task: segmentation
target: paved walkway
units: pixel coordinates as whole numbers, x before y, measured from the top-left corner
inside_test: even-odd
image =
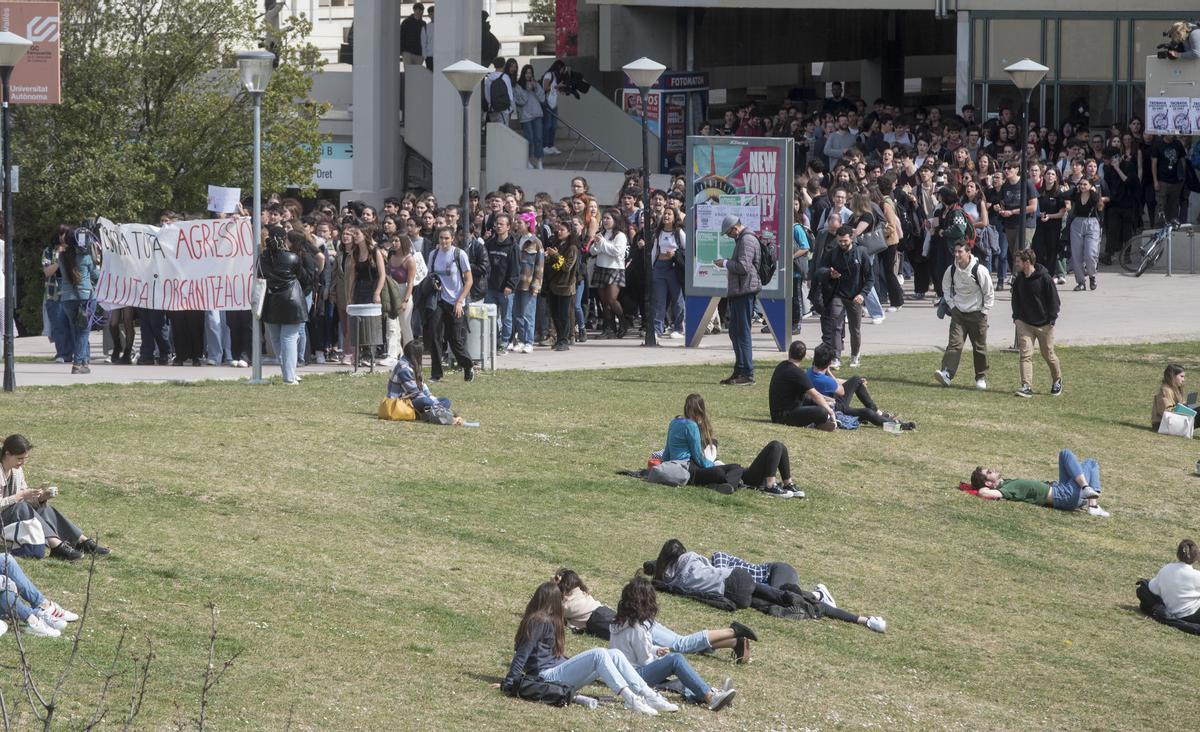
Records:
[[[1056,330],[1058,344],[1089,345],[1200,339],[1200,275],[1165,276],[1153,274],[1136,279],[1119,271],[1102,272],[1097,291],[1072,292],[1072,281],[1059,287],[1062,309]],[[507,354],[497,359],[499,369],[519,368],[535,371],[629,367],[651,365],[733,363],[729,339],[723,334],[706,336],[698,348],[684,348],[681,341],[667,340],[658,348],[644,348],[635,336],[619,340],[590,341],[573,346],[569,352],[559,353],[540,347],[530,354]],[[17,356],[44,358],[39,362],[17,362],[17,386],[91,383],[167,382],[249,378],[249,370],[226,367],[114,366],[95,358],[90,375],[71,376],[69,366],[50,362],[54,351],[45,337],[17,338]],[[885,354],[941,350],[946,342],[948,322],[935,317],[931,300],[913,301],[878,325],[863,325],[863,362]],[[997,303],[992,313],[989,345],[994,349],[1011,345],[1010,296],[1008,290],[997,293]],[[773,344],[768,335],[754,334],[754,352],[759,359],[774,359]],[[809,318],[804,321],[801,336],[811,347],[821,339],[819,321]],[[345,372],[347,367],[314,364],[301,370],[301,374]],[[264,366],[264,376],[278,376],[278,366]],[[93,333],[93,353],[101,354],[99,334]]]

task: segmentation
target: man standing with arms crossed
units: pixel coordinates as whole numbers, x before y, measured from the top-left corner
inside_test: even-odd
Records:
[[[758,273],[758,265],[760,257],[760,244],[758,238],[743,226],[737,216],[727,214],[722,221],[721,232],[735,241],[733,256],[728,259],[716,258],[713,265],[727,269],[728,330],[734,353],[735,360],[733,374],[719,383],[725,385],[751,385],[755,384],[751,336],[751,328],[754,305],[757,294],[762,288]]]
[[[943,385],[949,386],[958,368],[966,336],[970,338],[972,345],[977,389],[983,390],[987,388],[985,377],[988,369],[987,344],[987,315],[994,303],[994,291],[989,271],[971,254],[971,244],[965,240],[958,240],[954,246],[954,263],[946,270],[943,280],[944,304],[949,310],[951,321],[948,343],[942,361],[941,368],[934,374]]]
[[[1038,341],[1042,357],[1049,367],[1052,381],[1051,396],[1059,396],[1062,392],[1062,377],[1060,365],[1054,350],[1054,327],[1060,308],[1060,301],[1053,278],[1044,267],[1036,263],[1036,255],[1031,248],[1016,253],[1015,260],[1017,273],[1012,284],[1012,308],[1020,356],[1020,370],[1021,386],[1014,394],[1019,397],[1029,398],[1033,396],[1032,385],[1033,381],[1032,352],[1034,339]]]

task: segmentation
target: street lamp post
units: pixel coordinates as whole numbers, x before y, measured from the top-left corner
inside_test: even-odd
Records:
[[[272,74],[275,57],[273,53],[262,50],[240,52],[237,58],[242,83],[252,98],[254,108],[253,139],[253,218],[254,242],[253,275],[257,279],[262,242],[261,117],[261,103]],[[261,384],[266,383],[262,377],[262,327],[259,314],[252,309],[252,372],[249,384]]]
[[[645,56],[624,66],[623,71],[639,91],[640,100],[642,148],[643,192],[642,226],[644,267],[643,284],[643,326],[645,346],[656,346],[652,298],[653,292],[653,272],[652,247],[649,241],[650,233],[648,223],[650,187],[650,173],[648,152],[647,103],[649,90],[665,70],[665,66]]]
[[[1009,66],[1004,69],[1016,87],[1024,92],[1023,131],[1020,147],[1020,169],[1021,203],[1018,239],[1018,251],[1024,250],[1027,244],[1025,223],[1026,203],[1025,191],[1028,185],[1027,153],[1029,130],[1030,104],[1032,91],[1039,85],[1049,71],[1047,67],[1026,58]]]
[[[2,197],[3,213],[5,297],[4,316],[4,366],[3,389],[7,392],[15,391],[15,368],[14,339],[15,331],[14,314],[16,291],[16,283],[11,180],[11,143],[10,82],[13,69],[32,45],[30,41],[11,32],[0,32],[0,83],[2,87],[2,146],[3,184]]]
[[[470,211],[469,156],[469,106],[474,90],[485,76],[489,73],[488,69],[472,61],[464,59],[443,68],[443,75],[459,93],[462,103],[462,211],[460,217],[463,249],[467,246],[470,228],[471,215]]]

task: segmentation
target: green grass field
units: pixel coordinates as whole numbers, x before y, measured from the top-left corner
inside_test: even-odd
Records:
[[[760,362],[760,384],[751,388],[717,387],[728,367],[673,367],[539,374],[510,371],[436,385],[478,429],[380,422],[373,416],[387,377],[308,377],[299,388],[218,383],[25,389],[0,401],[5,432],[22,431],[36,444],[25,471],[30,481],[60,485],[59,507],[115,550],[99,564],[80,657],[63,690],[62,727],[77,729],[93,716],[104,670],[123,627],[136,654],[152,639],[156,656],[137,729],[164,729],[197,715],[211,601],[220,609],[218,657],[242,654],[208,701],[214,729],[837,729],[1191,728],[1200,641],[1138,615],[1132,584],[1172,558],[1179,538],[1200,535],[1195,519],[1200,479],[1192,474],[1198,443],[1153,435],[1148,428],[1150,400],[1167,360],[1200,366],[1200,343],[1061,349],[1067,393],[1052,400],[1043,364],[1037,363],[1036,399],[1015,399],[1016,357],[995,353],[989,392],[935,385],[936,354],[870,358],[862,368],[880,405],[917,421],[920,429],[896,437],[871,427],[832,434],[776,427],[765,419],[770,361]],[[616,704],[560,710],[508,699],[488,687],[505,672],[519,615],[535,586],[564,564],[580,572],[600,600],[615,607],[622,584],[671,536],[704,553],[721,548],[755,560],[785,559],[798,567],[805,585],[824,581],[844,608],[887,617],[886,636],[834,621],[780,621],[746,609],[735,616],[759,632],[752,665],[734,666],[726,653],[692,660],[710,683],[732,675],[740,695],[720,716],[692,706],[670,717],[636,718]],[[783,439],[808,500],[781,500],[746,491],[726,498],[703,488],[657,488],[614,473],[641,466],[693,389],[706,396],[725,461],[747,463],[768,439]],[[976,464],[994,463],[1013,476],[1053,478],[1061,445],[1102,460],[1107,518],[976,499],[954,489]],[[39,587],[69,607],[82,606],[86,567],[45,560],[23,562]],[[680,631],[723,626],[735,617],[680,598],[660,597],[661,620]],[[4,697],[20,728],[33,725],[20,688],[12,633],[0,640]],[[28,638],[36,676],[48,683],[67,656],[69,642]],[[114,726],[128,704],[134,663],[126,652],[108,697]],[[568,637],[568,654],[589,648],[591,638]]]

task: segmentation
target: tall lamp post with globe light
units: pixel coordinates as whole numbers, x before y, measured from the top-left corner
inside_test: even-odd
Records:
[[[262,245],[262,237],[261,122],[261,103],[272,74],[275,57],[273,53],[262,50],[240,52],[237,57],[240,76],[245,89],[252,97],[254,109],[253,138],[253,227],[254,243],[253,276],[257,278]],[[266,384],[262,377],[262,326],[258,312],[252,312],[252,372],[249,384]]]
[[[1028,167],[1027,154],[1031,97],[1032,92],[1042,81],[1050,69],[1026,57],[1004,69],[1016,87],[1024,92],[1023,125],[1023,132],[1020,144],[1021,213],[1019,221],[1018,252],[1027,248],[1025,223],[1026,207],[1025,191],[1028,186]]]
[[[31,41],[8,31],[0,32],[0,82],[2,86],[2,141],[3,189],[2,194],[4,237],[4,372],[3,387],[5,392],[13,392],[15,388],[15,364],[14,343],[15,329],[14,314],[16,291],[15,286],[16,282],[14,246],[14,228],[12,206],[11,170],[11,116],[10,107],[11,75],[15,66],[25,55],[31,45]]]
[[[442,72],[444,76],[459,93],[462,101],[462,211],[460,217],[463,247],[466,248],[471,218],[469,192],[470,192],[469,177],[469,107],[471,98],[475,89],[483,78],[489,73],[488,69],[472,61],[464,59],[445,67]]]
[[[656,336],[654,330],[654,319],[652,307],[653,279],[652,247],[649,241],[650,233],[648,223],[650,187],[650,174],[648,150],[647,103],[649,89],[653,86],[665,70],[665,66],[645,56],[622,67],[624,72],[638,90],[640,95],[641,128],[642,140],[643,198],[642,221],[644,270],[643,326],[645,346],[656,346]]]

